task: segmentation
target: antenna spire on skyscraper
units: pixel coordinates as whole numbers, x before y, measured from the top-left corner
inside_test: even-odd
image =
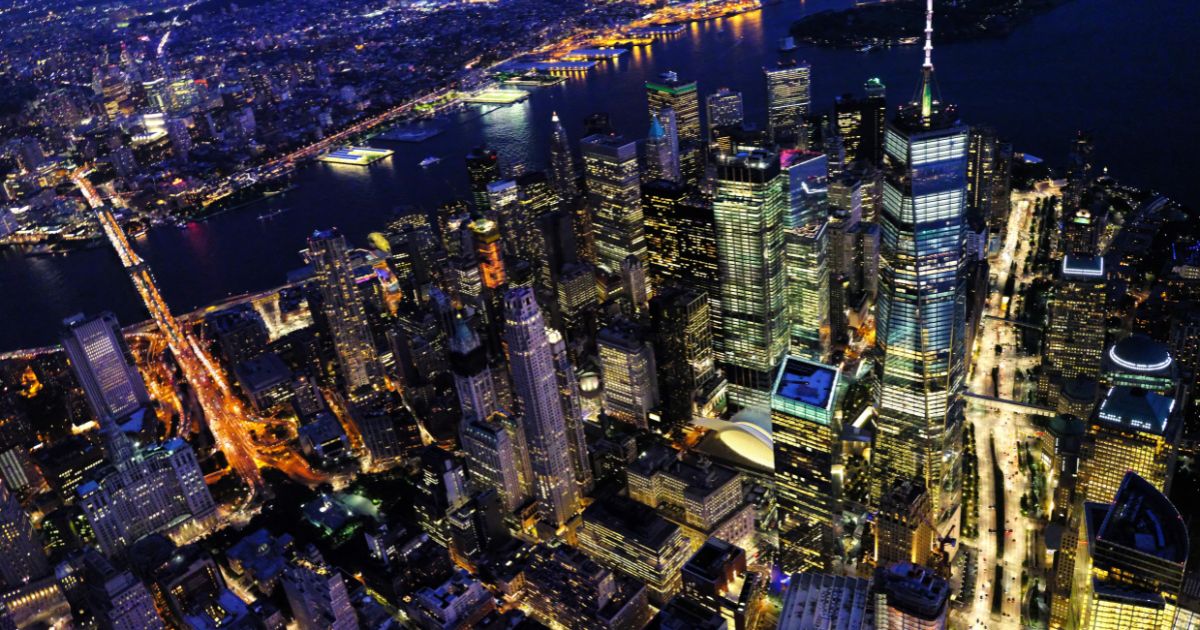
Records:
[[[920,97],[920,112],[922,124],[927,127],[930,125],[933,112],[933,72],[932,55],[933,15],[933,0],[926,0],[925,42],[924,47],[925,58],[922,68],[922,81]]]
[[[923,68],[928,69],[932,69],[932,51],[933,47],[932,43],[933,29],[933,0],[926,0],[926,17],[925,28],[924,61]]]

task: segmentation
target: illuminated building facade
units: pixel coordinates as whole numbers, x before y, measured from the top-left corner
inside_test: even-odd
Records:
[[[921,565],[928,565],[932,549],[933,531],[930,520],[931,508],[928,494],[919,479],[900,481],[882,497],[875,521],[875,558],[877,566],[884,567],[903,562]]]
[[[95,480],[85,482],[76,489],[79,504],[95,535],[97,544],[107,556],[120,555],[134,542],[151,533],[162,532],[184,538],[203,532],[216,521],[217,510],[192,448],[181,439],[175,438],[159,446],[139,449],[123,435],[116,435],[106,431],[109,442],[126,442],[122,445],[109,447],[111,462],[115,469]]]
[[[647,587],[635,579],[608,569],[589,558],[581,552],[566,546],[539,545],[533,549],[524,572],[525,584],[521,600],[523,607],[538,621],[555,630],[566,630],[578,628],[595,628],[599,630],[637,630],[645,626],[651,615],[647,597]]]
[[[20,586],[45,575],[49,570],[49,565],[41,543],[28,515],[17,499],[9,490],[6,484],[0,480],[0,583],[8,587]]]
[[[450,362],[463,420],[486,419],[499,410],[499,404],[486,353],[477,333],[471,327],[465,316],[461,312],[456,315],[454,323],[454,333],[449,342]]]
[[[596,562],[635,578],[647,585],[649,601],[660,607],[682,589],[681,569],[691,553],[688,541],[680,527],[662,518],[652,508],[627,498],[617,496],[591,504],[583,513],[583,525],[579,532],[579,548]]]
[[[100,421],[124,418],[150,401],[141,376],[125,343],[115,316],[110,313],[104,313],[95,318],[86,320],[81,314],[64,321],[68,329],[61,340],[73,370],[93,411]]]
[[[840,510],[839,499],[841,480],[837,478],[841,426],[836,414],[837,389],[840,373],[836,368],[789,356],[780,368],[771,399],[772,434],[775,452],[775,488],[779,514],[779,540],[782,570],[787,572],[827,570],[831,566],[834,554],[834,518]]]
[[[830,271],[827,263],[828,225],[826,158],[821,154],[785,150],[781,156],[781,166],[785,174],[788,208],[784,216],[787,306],[790,335],[790,353],[819,362],[827,356],[830,347],[829,296]]]
[[[503,286],[507,279],[502,248],[503,244],[498,223],[490,219],[483,218],[472,221],[468,226],[472,233],[483,284],[486,288],[494,290]]]
[[[764,69],[767,85],[768,130],[773,140],[781,146],[797,142],[804,117],[809,113],[811,102],[811,65],[803,63],[783,63],[773,68]]]
[[[650,302],[650,316],[656,367],[661,401],[661,427],[651,427],[667,435],[677,436],[691,421],[694,415],[695,401],[701,387],[715,377],[715,363],[709,304],[706,293],[698,290],[685,290],[672,287],[658,293]]]
[[[899,479],[924,478],[937,522],[952,514],[959,505],[964,382],[966,347],[966,282],[964,248],[968,128],[957,121],[957,111],[934,98],[933,66],[927,55],[917,101],[904,106],[886,128],[883,197],[883,210],[879,218],[880,232],[879,288],[876,306],[877,345],[882,354],[877,370],[876,408],[878,413],[872,496],[876,500]]]
[[[604,391],[604,412],[615,419],[644,429],[648,429],[649,413],[658,405],[658,391],[653,349],[649,342],[642,338],[638,330],[627,322],[619,321],[599,331],[597,341]]]
[[[1090,557],[1089,594],[1084,615],[1079,627],[1089,630],[1122,630],[1128,628],[1155,630],[1184,627],[1174,624],[1190,546],[1189,536],[1183,517],[1160,490],[1134,472],[1129,472],[1124,477],[1111,503],[1085,503],[1085,515]]]
[[[627,467],[626,476],[629,498],[656,509],[662,517],[682,527],[693,551],[698,550],[705,541],[713,537],[748,548],[753,546],[754,526],[754,507],[743,498],[743,476],[733,469],[694,455],[682,455],[671,447],[657,445],[649,448]]]
[[[723,87],[706,97],[706,106],[707,122],[709,134],[707,139],[710,143],[713,138],[712,132],[714,128],[739,126],[743,123],[744,117],[743,99],[741,93]]]
[[[1080,256],[1066,255],[1063,259],[1054,297],[1050,303],[1042,369],[1038,384],[1039,396],[1048,403],[1056,405],[1061,396],[1062,385],[1072,379],[1098,380],[1105,337],[1107,285],[1103,258],[1096,256]]]
[[[739,408],[748,407],[767,409],[770,404],[770,389],[775,371],[789,346],[785,292],[784,253],[784,216],[786,205],[778,156],[765,150],[718,157],[716,191],[713,207],[716,229],[720,283],[721,334],[718,357],[729,381],[729,403]]]
[[[647,81],[646,86],[650,117],[658,117],[663,110],[668,108],[673,111],[678,136],[680,172],[685,183],[694,184],[698,182],[704,168],[702,157],[702,136],[700,120],[700,107],[696,81],[686,82],[680,80],[674,72],[666,72],[655,81]]]
[[[663,180],[681,182],[678,130],[674,110],[669,107],[664,107],[657,114],[652,116],[649,132],[644,144],[646,160],[646,181]]]
[[[354,630],[358,628],[357,618],[341,573],[326,563],[317,550],[311,546],[291,559],[285,569],[281,581],[297,625],[302,630]]]
[[[718,321],[719,276],[715,221],[712,206],[691,194],[686,186],[668,181],[656,181],[645,184],[641,190],[645,219],[645,232],[648,249],[649,275],[656,290],[667,285],[699,289],[705,292],[709,299],[715,328]]]
[[[1127,471],[1132,471],[1161,492],[1167,492],[1174,467],[1179,419],[1175,411],[1175,399],[1135,387],[1114,386],[1107,392],[1089,426],[1083,449],[1081,476],[1085,501],[1107,502],[1113,499]]]
[[[313,232],[308,241],[308,252],[313,264],[326,318],[329,324],[345,390],[353,397],[382,385],[382,370],[363,303],[348,253],[346,239],[335,229]]]
[[[506,327],[505,332],[513,384],[522,414],[526,448],[530,461],[534,494],[541,501],[544,519],[556,528],[561,527],[579,511],[580,497],[573,467],[552,347],[540,309],[535,301],[532,288],[511,289],[505,296]]]
[[[990,226],[1000,226],[1007,218],[1010,210],[1012,146],[1000,141],[995,131],[988,127],[972,127],[968,152],[968,206],[977,210]],[[1082,255],[1096,254],[1094,250],[1077,250],[1072,253]]]
[[[470,479],[477,487],[495,489],[505,510],[511,514],[529,498],[528,480],[531,476],[527,457],[522,457],[524,448],[513,439],[508,427],[513,423],[519,423],[520,419],[512,419],[501,413],[497,413],[485,419],[472,419],[461,426],[461,445],[468,455],[468,471]]]
[[[637,153],[637,143],[608,135],[592,135],[582,140],[581,145],[584,159],[588,204],[591,210],[597,266],[606,273],[617,274],[623,260],[631,254],[644,261],[647,256],[639,185],[640,180]]]
[[[558,389],[562,405],[568,445],[573,470],[581,494],[590,491],[592,486],[592,471],[589,454],[584,432],[584,413],[581,401],[581,389],[563,335],[555,329],[547,328],[547,335],[552,351]]]

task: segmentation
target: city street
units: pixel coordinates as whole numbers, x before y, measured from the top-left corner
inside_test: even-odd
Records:
[[[1032,433],[1028,415],[987,409],[977,402],[969,402],[966,421],[975,424],[979,479],[979,537],[976,543],[979,553],[978,579],[973,602],[961,613],[963,626],[982,629],[1018,628],[1021,620],[1021,583],[1022,561],[1029,554],[1028,544],[1032,539],[1034,524],[1020,513],[1020,503],[1027,486],[1018,461],[1018,445]],[[994,280],[970,361],[973,370],[969,378],[969,391],[1008,400],[1024,400],[1023,392],[1014,395],[1016,371],[1028,369],[1037,363],[1037,357],[1020,357],[1019,329],[1011,323],[1003,321],[1010,307],[1002,295],[1012,269],[1017,272],[1015,296],[1028,279],[1023,272],[1026,259],[1030,254],[1029,231],[1037,199],[1053,193],[1016,193],[1000,251],[991,260]],[[997,483],[1003,489],[1003,507],[995,502]],[[996,584],[997,566],[1002,569],[1000,583]],[[998,383],[993,382],[993,371],[998,375]],[[993,460],[992,442],[996,456]]]

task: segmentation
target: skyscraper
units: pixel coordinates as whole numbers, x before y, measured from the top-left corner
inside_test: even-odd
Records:
[[[560,528],[579,510],[580,497],[573,468],[552,348],[541,312],[530,288],[511,289],[505,296],[506,336],[514,389],[521,408],[526,443],[532,469],[534,490],[543,507],[543,515],[548,523]]]
[[[770,390],[776,370],[789,345],[786,314],[784,260],[784,214],[786,207],[778,156],[762,150],[751,153],[718,156],[716,192],[714,205],[720,279],[721,340],[717,355],[729,380],[729,402],[737,408],[752,407],[768,409],[770,401]]]
[[[74,372],[96,417],[101,421],[123,418],[150,402],[144,383],[125,344],[115,316],[110,313],[104,313],[95,318],[87,319],[81,314],[63,321],[67,328],[62,341]]]
[[[653,428],[667,435],[678,436],[693,418],[694,401],[701,387],[715,376],[715,365],[709,303],[706,294],[699,290],[670,287],[657,294],[650,304],[650,317],[658,381],[662,403],[661,410],[662,426]]]
[[[485,218],[480,218],[471,222],[469,226],[475,245],[475,254],[479,264],[483,284],[486,288],[494,290],[504,285],[507,279],[503,253],[503,242],[501,236],[500,227],[496,221]]]
[[[317,284],[322,297],[324,311],[330,330],[345,390],[353,397],[359,394],[382,386],[382,370],[363,303],[348,256],[346,239],[335,229],[314,231],[308,242],[308,251],[315,270]]]
[[[617,274],[626,255],[633,255],[644,261],[647,254],[643,231],[643,216],[639,186],[639,173],[636,142],[628,142],[617,136],[603,135],[591,135],[581,142],[585,165],[585,172],[588,194],[588,204],[592,212],[597,266],[606,273]]]
[[[873,166],[879,166],[883,159],[883,145],[886,122],[886,87],[879,78],[872,78],[867,80],[864,86],[864,98],[862,102],[862,139],[860,149],[863,159]]]
[[[968,152],[968,206],[978,211],[989,225],[998,225],[1007,218],[1010,203],[1011,145],[1001,142],[995,130],[982,126],[972,127]]]
[[[326,563],[315,547],[310,546],[290,560],[284,569],[281,581],[298,627],[302,630],[357,630],[358,622],[343,577],[338,571]]]
[[[963,249],[966,216],[966,173],[968,128],[958,122],[956,109],[935,98],[932,60],[932,4],[927,17],[926,55],[917,100],[903,107],[888,125],[885,138],[884,208],[879,218],[881,233],[879,288],[876,310],[877,342],[883,356],[878,364],[876,402],[878,414],[872,497],[877,500],[897,479],[923,478],[938,522],[957,508],[961,494],[959,461],[962,437],[966,298]]]
[[[4,482],[0,480],[0,583],[8,587],[22,586],[49,573],[49,565],[42,545],[26,511]]]
[[[928,494],[919,478],[900,481],[886,492],[881,500],[875,521],[876,538],[875,560],[878,567],[887,567],[895,563],[908,562],[920,565],[927,565],[932,551],[933,531],[930,521],[930,506]]]
[[[811,67],[808,63],[782,62],[775,67],[764,69],[767,85],[768,131],[775,142],[783,148],[790,148],[797,142],[802,119],[810,112],[811,95],[810,91]]]
[[[864,103],[856,98],[851,94],[844,94],[835,98],[833,114],[833,129],[837,135],[841,137],[844,150],[846,163],[851,164],[862,157],[860,153],[863,139],[865,123],[864,116]]]
[[[555,111],[552,115],[552,137],[550,147],[550,160],[549,177],[551,184],[557,193],[564,209],[570,209],[579,193],[575,165],[567,133]]]
[[[1168,492],[1174,469],[1179,421],[1173,398],[1135,387],[1116,385],[1109,389],[1088,426],[1086,439],[1082,449],[1080,480],[1085,500],[1104,503],[1112,500],[1127,472],[1132,471],[1160,492]]]
[[[775,451],[775,483],[779,514],[780,561],[784,572],[829,570],[835,557],[834,520],[840,509],[834,481],[834,465],[839,462],[840,424],[836,414],[837,387],[840,374],[839,369],[788,356],[779,371],[771,398],[772,429]]]
[[[648,183],[642,187],[642,197],[645,216],[645,233],[648,247],[649,275],[656,289],[669,285],[701,289],[706,293],[712,306],[714,326],[719,319],[716,306],[719,295],[719,276],[715,224],[712,205],[696,195],[691,194],[686,186],[672,182],[657,181]]]
[[[551,347],[560,397],[562,403],[568,446],[576,481],[579,486],[581,494],[590,491],[593,482],[591,463],[583,425],[584,418],[579,382],[570,358],[563,335],[558,330],[547,328],[547,336]]]
[[[676,182],[681,181],[679,158],[679,142],[674,110],[665,106],[656,115],[652,115],[650,129],[645,142],[646,181],[665,180]]]
[[[80,559],[81,579],[88,609],[97,619],[102,628],[136,628],[150,630],[166,627],[156,609],[153,594],[131,571],[118,569],[109,560],[88,548]]]
[[[1074,379],[1087,379],[1093,382],[1098,381],[1105,338],[1107,286],[1104,258],[1096,256],[1077,256],[1067,255],[1063,258],[1053,297],[1050,301],[1044,351],[1038,385],[1039,396],[1053,407],[1057,406],[1062,387]]]
[[[830,279],[827,259],[828,241],[828,190],[826,174],[826,158],[821,154],[786,150],[781,156],[781,166],[784,173],[788,200],[788,209],[784,216],[787,306],[791,353],[820,362],[828,354],[830,346]]]
[[[489,209],[489,200],[487,194],[487,188],[489,184],[500,180],[500,176],[498,156],[495,150],[484,147],[476,147],[469,152],[465,158],[472,194],[472,198],[477,210],[483,212]]]
[[[723,87],[706,97],[706,110],[709,135],[707,141],[712,142],[712,130],[717,127],[742,125],[744,118],[742,93]]]
[[[648,81],[646,85],[650,117],[657,117],[664,108],[670,108],[674,112],[677,128],[679,148],[679,159],[682,178],[685,183],[694,184],[698,182],[703,171],[702,145],[703,141],[701,132],[699,99],[696,81],[687,82],[681,81],[675,72],[665,72],[655,81]]]
[[[460,437],[463,448],[468,455],[468,473],[473,484],[478,487],[495,489],[505,510],[510,513],[516,510],[529,496],[527,482],[531,474],[528,468],[528,458],[520,457],[524,447],[514,441],[506,425],[520,422],[501,413],[497,413],[486,419],[473,419],[462,424]]]
[[[465,316],[461,312],[455,315],[454,333],[450,340],[450,362],[464,422],[486,419],[500,409],[486,353],[477,333],[472,329]]]
[[[1090,630],[1115,630],[1129,628],[1162,630],[1187,626],[1175,624],[1175,615],[1190,549],[1189,533],[1184,518],[1164,494],[1134,472],[1127,472],[1111,502],[1087,503],[1084,508],[1088,543],[1085,548],[1091,555],[1090,579],[1084,587],[1090,594],[1085,604],[1085,613],[1078,627]]]
[[[627,321],[619,321],[599,331],[598,346],[604,392],[604,410],[610,417],[647,430],[650,412],[658,403],[658,395],[653,350],[648,342],[642,338],[639,331]]]

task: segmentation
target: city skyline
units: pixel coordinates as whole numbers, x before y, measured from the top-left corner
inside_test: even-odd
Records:
[[[260,8],[175,7],[167,0],[126,7],[112,27],[143,35],[85,54],[79,35],[107,33],[104,9],[57,0],[36,30],[64,38],[59,54],[38,62],[14,111],[0,116],[0,214],[0,270],[54,253],[82,261],[91,245],[120,264],[120,292],[77,272],[63,282],[105,296],[52,322],[59,344],[0,353],[0,627],[576,628],[854,629],[1187,629],[1200,618],[1191,553],[1200,409],[1192,394],[1200,378],[1200,226],[1191,207],[1109,168],[1098,147],[1110,127],[1055,129],[1066,160],[1037,159],[1001,124],[955,102],[979,102],[955,57],[1006,19],[1014,34],[1036,31],[1057,12],[1008,0],[989,5],[914,1],[801,12],[785,29],[764,20],[798,10],[746,0],[660,4],[570,0],[576,15],[542,0],[432,0],[374,5],[362,16],[343,0],[316,0],[268,25]],[[243,267],[246,276],[276,271],[274,285],[183,308],[166,298],[181,271],[202,282],[214,263],[202,235],[248,214],[261,256],[286,248],[300,267],[278,274],[279,261]],[[444,65],[393,37],[400,22],[421,34],[466,34]],[[859,55],[853,92],[823,92],[837,56]],[[186,270],[155,248],[165,235],[193,240],[197,264]],[[712,46],[719,57],[666,55],[688,41]],[[284,54],[266,57],[239,35],[250,29]],[[18,68],[39,42],[1,45]],[[151,318],[125,317],[120,296],[132,295]],[[369,76],[348,68],[341,45],[348,40]],[[873,69],[903,60],[908,80]],[[368,202],[342,193],[347,182],[373,192]],[[95,68],[85,75],[68,65],[91,55]],[[385,56],[424,61],[382,69]],[[389,196],[397,181],[416,182],[413,191]]]

